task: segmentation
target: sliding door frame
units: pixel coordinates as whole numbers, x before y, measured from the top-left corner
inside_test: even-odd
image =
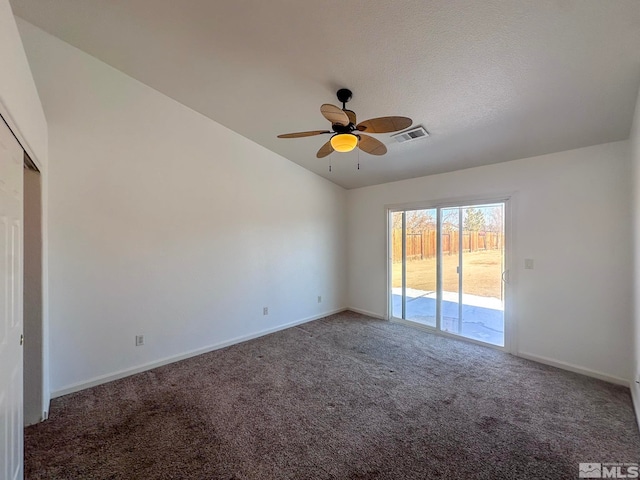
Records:
[[[518,349],[517,343],[515,318],[512,311],[513,297],[513,287],[515,276],[512,272],[513,243],[514,219],[512,213],[516,200],[516,194],[512,193],[498,195],[454,198],[439,200],[388,205],[384,206],[387,246],[387,289],[386,293],[387,311],[387,320],[412,326],[439,335],[485,346],[510,353],[517,353]],[[503,273],[505,281],[503,285],[505,297],[504,308],[504,347],[494,345],[447,332],[441,330],[442,295],[442,263],[440,259],[442,255],[442,240],[438,237],[436,250],[437,262],[436,328],[408,320],[393,317],[392,292],[393,255],[392,236],[392,214],[402,212],[403,233],[406,229],[406,211],[437,209],[437,236],[441,233],[441,220],[440,209],[449,208],[471,207],[498,203],[504,203],[504,269]],[[402,316],[406,318],[406,238],[403,234],[402,245]],[[459,291],[461,291],[462,274],[459,278]],[[459,235],[460,243],[463,235]],[[463,248],[459,248],[460,255]]]

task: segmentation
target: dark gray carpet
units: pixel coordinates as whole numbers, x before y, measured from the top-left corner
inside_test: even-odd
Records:
[[[578,477],[578,462],[637,462],[640,457],[640,439],[628,389],[517,358],[494,350],[347,312],[54,400],[48,422],[25,429],[26,479],[389,479],[569,479]]]

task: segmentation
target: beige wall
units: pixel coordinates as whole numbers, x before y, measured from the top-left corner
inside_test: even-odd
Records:
[[[35,85],[11,8],[9,0],[0,0],[0,66],[0,112],[22,145],[41,169],[45,169],[48,156],[47,137],[47,124]]]
[[[273,153],[23,21],[18,22],[50,127],[50,321],[52,390],[58,394],[131,373],[139,369],[246,338],[342,309],[346,301],[346,205],[345,190]],[[133,337],[144,333],[147,345],[136,348]],[[270,315],[262,315],[266,305]]]

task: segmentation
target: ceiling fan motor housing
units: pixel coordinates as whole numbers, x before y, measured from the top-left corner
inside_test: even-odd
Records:
[[[335,133],[349,133],[355,130],[355,126],[351,123],[347,124],[349,125],[333,124],[332,127]]]

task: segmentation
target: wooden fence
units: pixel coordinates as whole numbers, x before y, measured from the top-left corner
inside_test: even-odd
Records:
[[[408,261],[435,257],[437,253],[437,238],[435,230],[423,230],[421,231],[407,231],[406,240],[406,257]],[[464,252],[471,252],[498,249],[503,247],[502,233],[482,231],[463,231],[462,246]],[[457,254],[459,250],[459,231],[441,232],[443,256]],[[393,229],[392,234],[392,257],[395,262],[400,262],[402,258],[402,229]]]

